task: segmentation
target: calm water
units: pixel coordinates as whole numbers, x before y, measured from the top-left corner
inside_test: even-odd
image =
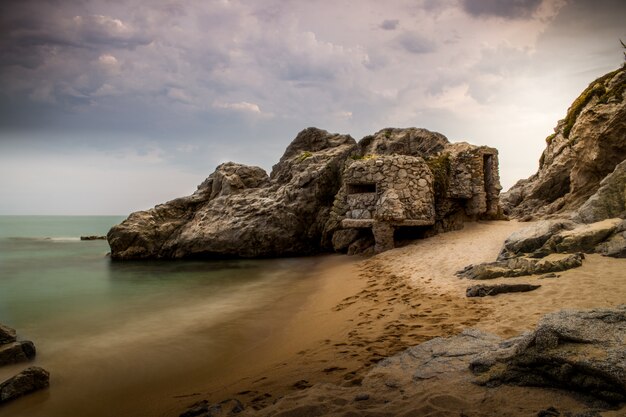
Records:
[[[145,262],[111,262],[106,255],[109,250],[106,241],[79,241],[80,235],[104,235],[110,227],[124,218],[112,216],[0,216],[0,321],[17,329],[19,338],[33,340],[39,350],[35,364],[51,371],[51,389],[16,401],[0,409],[0,416],[111,415],[167,415],[162,408],[168,405],[167,399],[193,388],[204,378],[219,377],[220,367],[235,355],[237,348],[253,346],[255,338],[264,337],[280,319],[280,312],[272,313],[272,307],[305,298],[319,258],[274,260]],[[19,365],[0,369],[1,380],[25,367]]]

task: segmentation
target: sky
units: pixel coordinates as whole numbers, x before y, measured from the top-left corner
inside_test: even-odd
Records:
[[[442,133],[450,140],[497,147],[500,153],[500,175],[504,189],[535,172],[547,137],[572,102],[593,79],[620,66],[624,59],[619,39],[626,40],[626,2],[619,0],[254,0],[4,0],[0,6],[0,214],[127,214],[191,193],[221,162],[234,161],[270,169],[299,131],[311,125],[358,139],[387,127],[421,127]]]

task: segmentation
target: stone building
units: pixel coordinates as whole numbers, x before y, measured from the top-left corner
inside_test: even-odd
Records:
[[[340,226],[342,230],[335,232],[335,249],[342,245],[341,241],[355,240],[356,233],[370,229],[374,240],[374,252],[381,252],[393,248],[398,235],[418,237],[433,235],[445,231],[459,229],[465,221],[486,217],[493,218],[499,215],[499,193],[501,188],[499,183],[497,149],[483,146],[479,147],[464,143],[446,144],[441,152],[425,157],[396,154],[388,155],[369,155],[348,160],[343,173],[343,186],[337,196],[334,208],[339,208]],[[360,232],[361,237],[369,234]]]

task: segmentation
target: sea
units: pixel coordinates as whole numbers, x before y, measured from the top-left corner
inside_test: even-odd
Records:
[[[256,343],[279,329],[291,311],[311,293],[322,257],[263,260],[161,261],[111,261],[106,240],[80,241],[80,235],[105,235],[112,226],[122,221],[126,216],[0,216],[0,322],[16,329],[19,339],[34,341],[37,351],[35,362],[0,368],[1,381],[30,365],[41,366],[51,373],[51,388],[27,396],[0,407],[0,416],[155,416],[178,415],[182,397],[202,393],[200,388],[221,379],[241,357],[250,355]]]

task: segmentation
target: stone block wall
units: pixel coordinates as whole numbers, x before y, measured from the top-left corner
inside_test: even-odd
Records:
[[[345,214],[345,219],[352,220],[362,220],[383,221],[398,225],[407,221],[422,224],[433,224],[435,217],[433,182],[433,176],[430,170],[422,158],[402,155],[378,156],[364,159],[351,161],[344,172],[344,182],[346,189],[347,210]]]

